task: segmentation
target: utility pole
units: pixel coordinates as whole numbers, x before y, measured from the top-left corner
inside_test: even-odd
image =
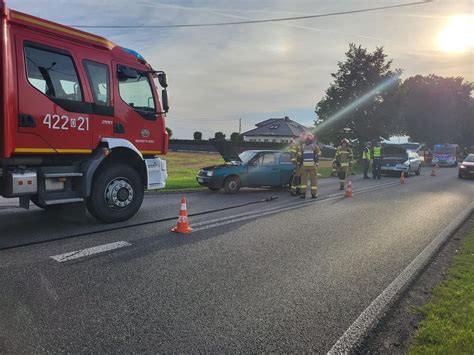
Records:
[[[239,119],[239,136],[241,133],[241,123],[242,119],[240,117]]]

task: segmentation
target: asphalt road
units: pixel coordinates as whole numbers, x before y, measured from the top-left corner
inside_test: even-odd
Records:
[[[0,251],[0,352],[278,352],[327,351],[370,303],[474,198],[474,181],[458,180],[456,169],[441,169],[438,176],[409,177],[405,185],[399,185],[397,178],[384,178],[379,181],[354,179],[355,197],[342,198],[335,179],[320,181],[320,198],[316,201],[291,198],[286,191],[247,190],[235,196],[205,192],[188,194],[190,213],[217,210],[277,195],[280,199],[211,213],[190,218],[196,231],[188,235],[179,235],[168,232],[174,221],[153,223],[101,233],[86,234],[104,227],[88,217],[80,221],[71,221],[66,212],[22,211],[2,200],[0,210],[0,248],[31,242],[44,241],[77,233],[86,233],[78,237]],[[124,225],[177,216],[180,195],[148,195],[143,209],[137,217]],[[127,242],[122,248],[61,262],[50,257],[115,242]],[[65,257],[82,256],[77,253]]]

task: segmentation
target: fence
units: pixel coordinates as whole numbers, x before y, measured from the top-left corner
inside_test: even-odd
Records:
[[[204,140],[199,141],[193,140],[170,139],[169,144],[169,151],[174,151],[206,152],[218,152],[212,141]],[[237,153],[240,153],[246,150],[282,150],[287,148],[288,144],[283,143],[263,142],[228,142]],[[322,146],[322,157],[333,158],[335,153],[335,148],[328,146]]]

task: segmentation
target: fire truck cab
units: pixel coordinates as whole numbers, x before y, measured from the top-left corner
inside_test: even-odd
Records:
[[[0,31],[1,102],[0,125],[0,195],[8,198],[19,197],[21,207],[28,208],[31,200],[35,205],[45,209],[58,204],[83,203],[94,217],[108,223],[122,221],[132,217],[141,206],[145,189],[159,189],[165,186],[167,175],[166,162],[156,156],[167,153],[168,139],[165,124],[165,114],[168,110],[167,81],[165,72],[155,70],[135,51],[118,46],[104,38],[9,9],[4,1],[0,1],[1,24]],[[162,86],[161,103],[157,87]]]

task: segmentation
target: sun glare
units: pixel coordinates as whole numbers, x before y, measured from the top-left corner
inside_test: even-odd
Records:
[[[443,30],[439,33],[438,40],[438,48],[442,51],[450,53],[462,53],[474,49],[474,18],[465,16],[457,16],[452,18],[452,19]]]

